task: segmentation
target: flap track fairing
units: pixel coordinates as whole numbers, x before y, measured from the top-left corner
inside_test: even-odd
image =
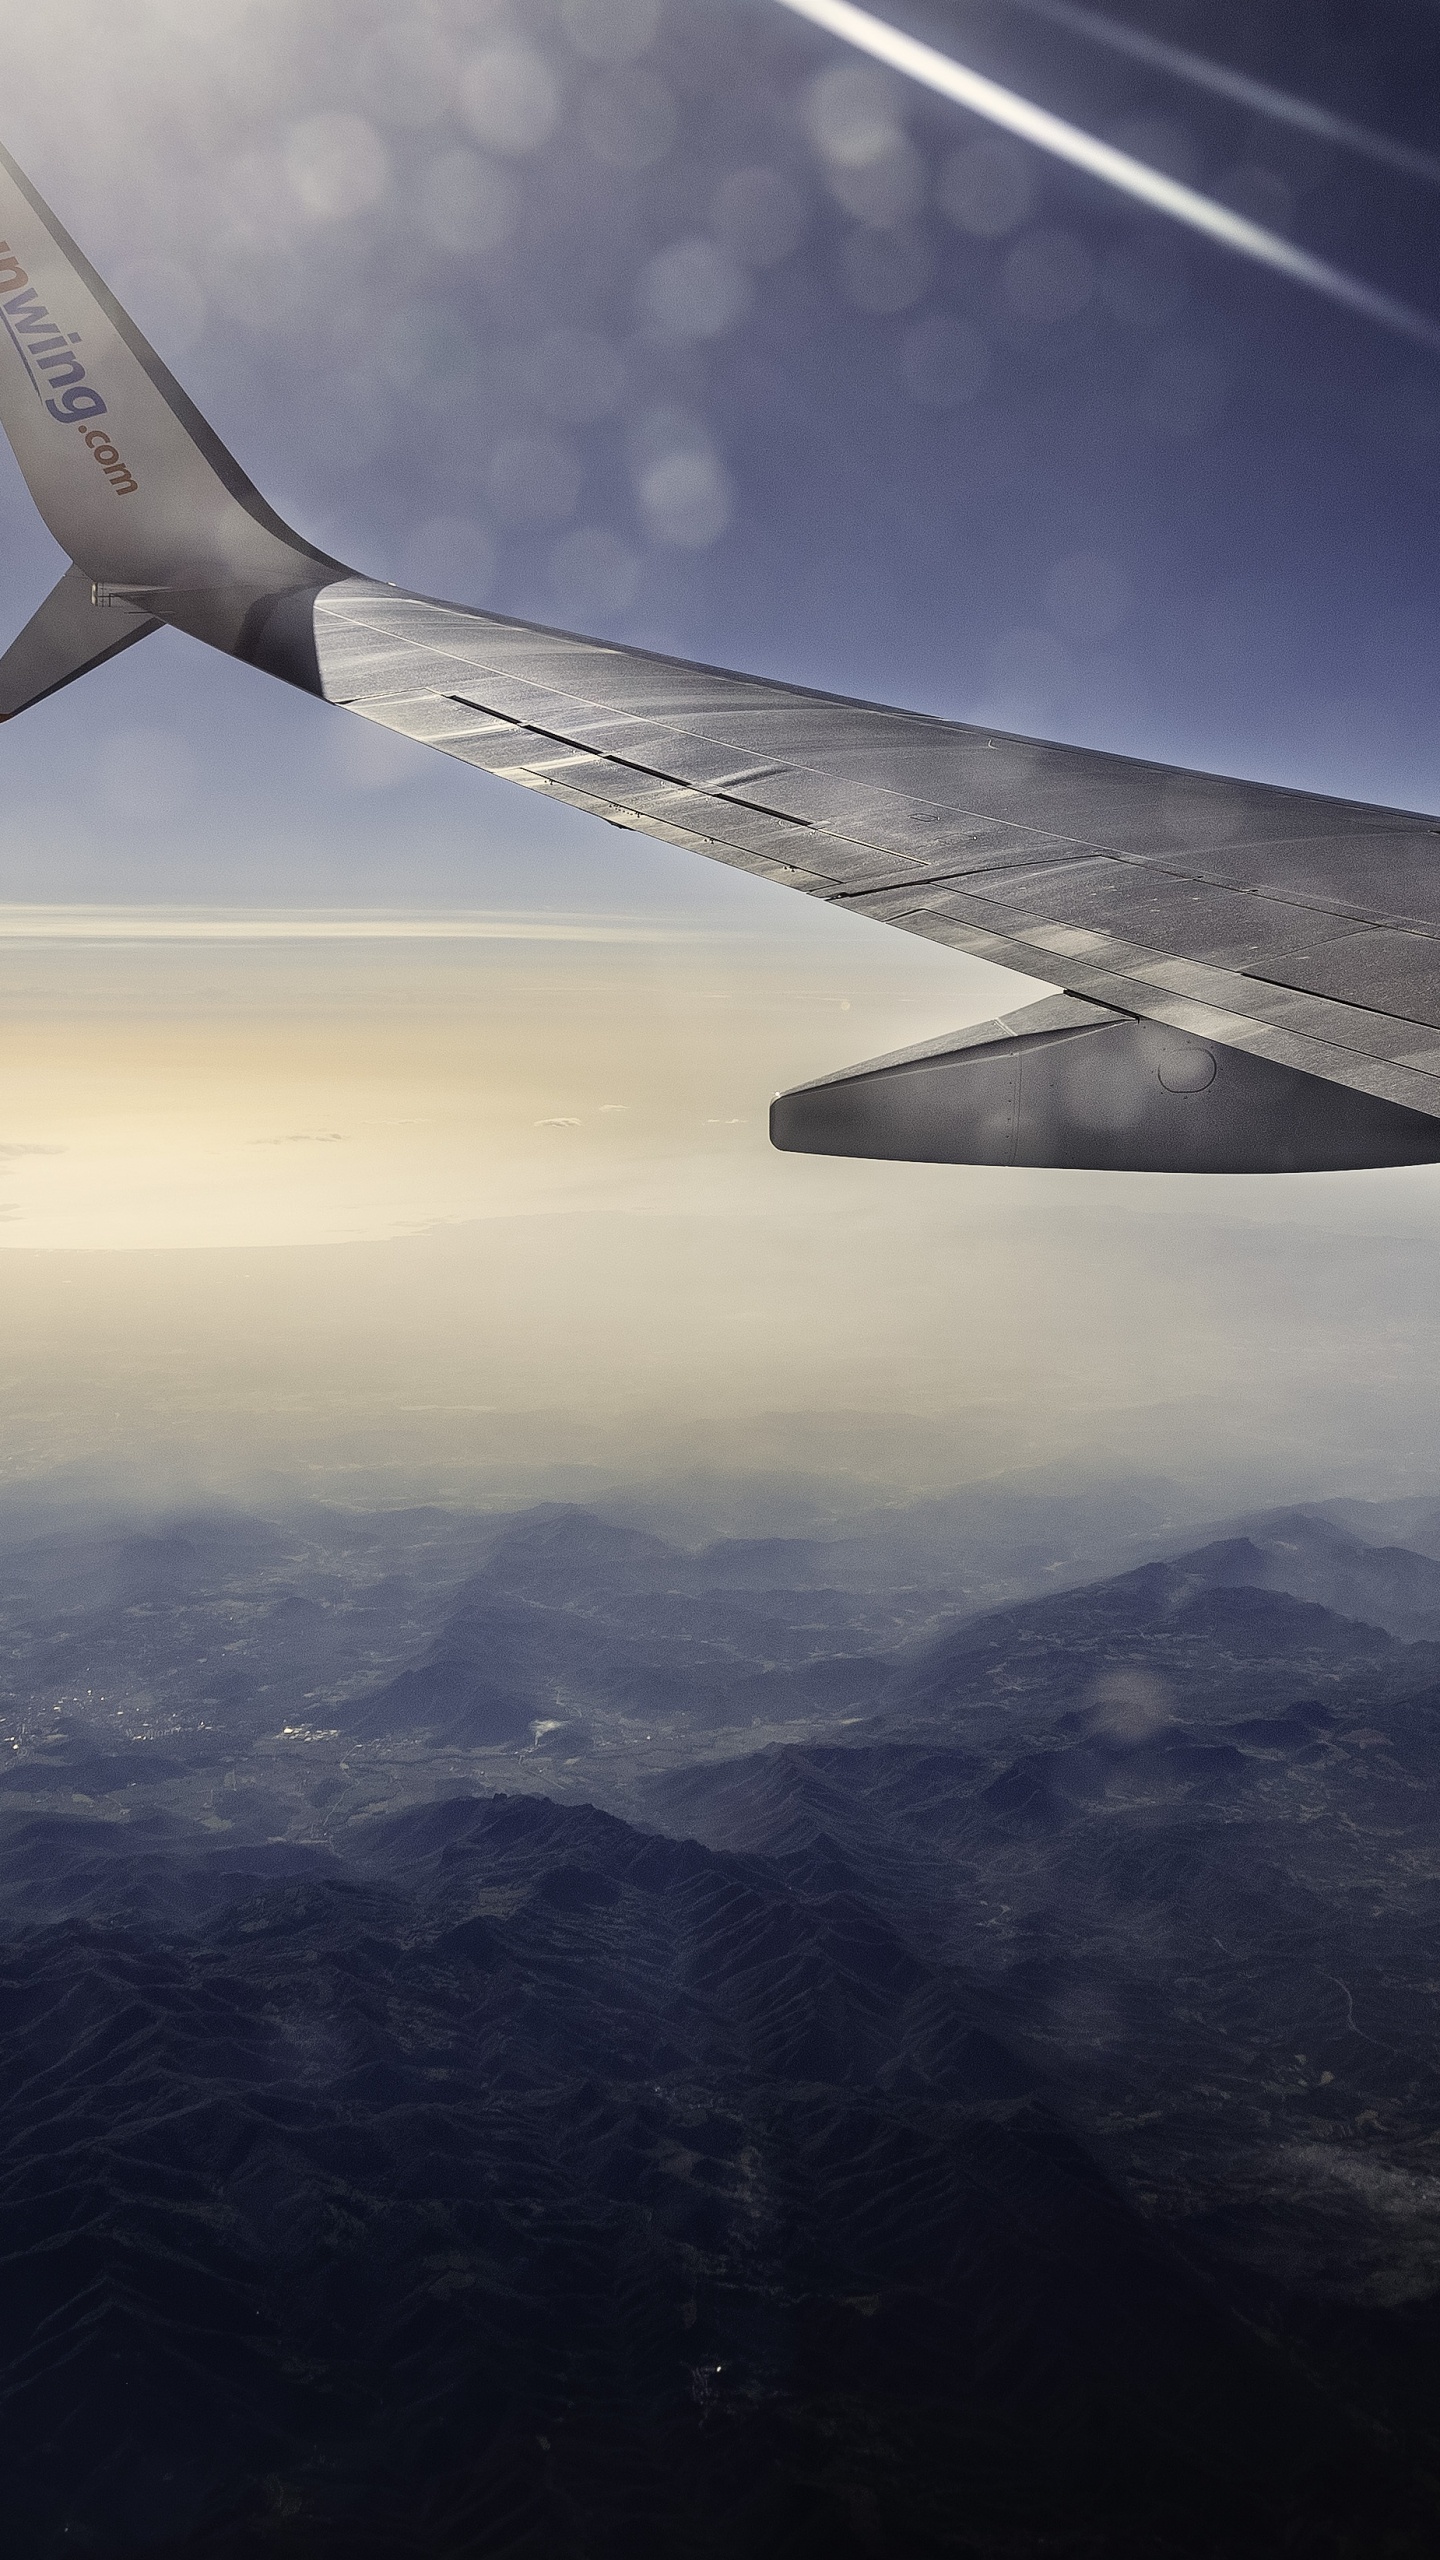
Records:
[[[770,1108],[770,1139],[779,1150],[909,1161],[1085,1170],[1267,1173],[1367,1168],[1440,1162],[1440,1120],[1251,1054],[1115,1012],[1067,994],[943,1042],[880,1060],[778,1096]]]

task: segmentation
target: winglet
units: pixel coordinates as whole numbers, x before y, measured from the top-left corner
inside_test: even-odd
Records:
[[[0,149],[0,419],[37,506],[58,542],[88,579],[108,588],[276,596],[350,573],[295,533],[269,507],[9,156]]]

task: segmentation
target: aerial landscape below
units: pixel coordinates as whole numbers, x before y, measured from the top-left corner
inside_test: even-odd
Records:
[[[11,2510],[26,2550],[124,2554],[547,2552],[1416,2553],[1434,2548],[1440,2348],[1440,1956],[1431,1810],[1440,1763],[1440,1505],[1333,1502],[1152,1533],[1166,1489],[1141,1484],[1104,1503],[1001,1483],[804,1534],[677,1545],[639,1522],[647,1504],[83,1517],[33,1536],[9,1524],[0,1579],[7,1751],[0,1786],[4,2388]]]

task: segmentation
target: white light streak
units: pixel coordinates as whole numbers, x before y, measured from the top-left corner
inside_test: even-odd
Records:
[[[845,0],[780,0],[781,6],[963,108],[1223,246],[1436,353],[1440,353],[1440,323],[1142,161],[1074,125]]]
[[[1204,90],[1430,185],[1440,185],[1440,158],[1375,132],[1310,101],[1301,99],[1237,70],[1063,0],[1010,0],[1010,4],[1105,48],[1121,53]]]

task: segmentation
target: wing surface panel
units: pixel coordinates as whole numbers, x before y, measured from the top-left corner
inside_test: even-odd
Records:
[[[1424,817],[1026,740],[826,697],[502,621],[347,579],[316,599],[317,644],[326,694],[384,725],[618,823],[691,848],[1115,1008],[1440,1117],[1440,958],[1440,835]]]

